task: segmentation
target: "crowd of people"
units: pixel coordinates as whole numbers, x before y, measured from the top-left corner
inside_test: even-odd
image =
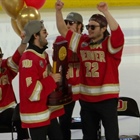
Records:
[[[27,139],[36,140],[71,140],[71,123],[72,115],[76,100],[80,102],[80,113],[82,128],[83,140],[98,140],[98,135],[99,123],[102,122],[105,132],[105,136],[106,140],[119,140],[119,131],[117,113],[117,109],[119,93],[119,75],[118,68],[121,60],[124,42],[124,35],[118,23],[109,12],[107,3],[101,1],[97,6],[98,11],[103,14],[95,14],[91,15],[87,25],[83,24],[83,18],[81,14],[76,12],[70,12],[64,19],[63,16],[62,11],[64,4],[61,0],[57,0],[55,4],[56,18],[56,25],[60,35],[55,38],[54,43],[64,41],[68,41],[67,49],[68,69],[66,75],[65,75],[68,80],[68,84],[72,85],[72,100],[69,104],[64,104],[52,107],[47,104],[47,100],[49,96],[57,87],[62,78],[61,72],[55,73],[52,70],[48,55],[46,51],[48,43],[47,39],[48,33],[46,28],[42,20],[34,20],[30,21],[25,25],[24,30],[21,34],[21,43],[13,55],[13,56],[3,59],[3,53],[1,48],[0,51],[0,124],[5,124],[11,126],[12,118],[17,103],[13,89],[12,81],[19,72],[19,100],[20,98],[19,106],[20,120],[13,122],[17,129],[17,140],[29,140]],[[82,34],[85,25],[88,32],[87,34]],[[110,32],[107,30],[109,25]]]

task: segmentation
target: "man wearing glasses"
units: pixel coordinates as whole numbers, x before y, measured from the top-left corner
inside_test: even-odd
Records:
[[[104,15],[99,14],[95,14],[90,17],[89,22],[86,26],[88,33],[87,37],[72,31],[68,30],[63,21],[63,18],[61,10],[63,7],[64,3],[59,0],[55,3],[56,13],[56,18],[57,26],[58,30],[62,36],[66,38],[69,43],[69,49],[77,53],[80,61],[80,79],[81,83],[80,88],[80,101],[81,109],[80,113],[82,122],[83,140],[97,140],[97,133],[100,120],[101,120],[105,130],[105,134],[106,140],[119,140],[118,120],[117,115],[117,108],[119,93],[119,75],[118,68],[121,61],[122,52],[124,43],[124,35],[118,23],[112,16],[108,10],[108,6],[105,2],[101,2],[97,5],[97,9]],[[108,23],[111,32],[110,36],[107,30],[107,25]]]
[[[60,116],[59,119],[60,125],[62,132],[63,136],[63,140],[71,140],[71,133],[70,129],[71,127],[72,115],[76,100],[79,100],[79,91],[80,93],[79,85],[80,81],[79,74],[79,60],[77,56],[77,53],[75,53],[70,50],[68,50],[68,74],[69,76],[68,83],[72,85],[72,102],[68,103],[69,104],[64,105],[64,109],[65,111],[64,115],[60,115],[60,110],[58,116]],[[83,19],[81,15],[79,13],[75,12],[70,12],[66,17],[65,21],[64,19],[67,29],[68,29],[74,32],[81,34],[83,30]],[[55,42],[60,42],[66,40],[63,36],[57,36]]]

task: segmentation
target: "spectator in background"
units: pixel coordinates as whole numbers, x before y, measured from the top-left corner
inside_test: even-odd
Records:
[[[118,68],[121,61],[122,52],[124,43],[124,35],[118,23],[112,16],[108,10],[108,5],[104,2],[100,2],[97,6],[98,10],[103,13],[103,15],[99,14],[94,14],[90,17],[87,27],[88,33],[87,37],[67,29],[67,27],[64,22],[61,10],[64,4],[61,0],[57,0],[55,5],[56,11],[56,21],[58,30],[62,36],[66,38],[69,43],[69,49],[77,53],[80,61],[80,79],[81,83],[80,88],[80,101],[81,109],[80,113],[82,122],[83,140],[97,140],[97,133],[99,125],[100,120],[101,120],[105,130],[105,136],[106,140],[119,140],[119,134],[117,112],[117,108],[119,93],[119,73]],[[111,36],[107,30],[108,23],[111,32]]]

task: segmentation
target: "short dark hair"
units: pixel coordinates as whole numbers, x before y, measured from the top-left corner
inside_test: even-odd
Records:
[[[76,23],[79,25],[81,24],[82,25],[81,28],[81,34],[83,32],[84,28],[84,27],[83,23],[79,22]]]
[[[35,38],[33,33],[29,41],[29,44],[34,44],[34,40]],[[36,34],[36,35],[40,35],[40,32],[34,34]]]
[[[108,24],[106,19],[103,15],[99,14],[94,14],[90,17],[89,21],[92,20],[90,21],[95,21],[99,23],[101,27],[107,27],[107,23]]]
[[[107,27],[108,24],[106,19],[103,15],[99,14],[94,14],[90,17],[89,21],[95,21],[99,23],[101,28],[106,27]],[[110,35],[107,29],[106,30],[104,33],[104,38]]]

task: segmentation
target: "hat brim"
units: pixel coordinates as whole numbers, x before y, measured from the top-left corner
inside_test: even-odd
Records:
[[[72,19],[68,18],[64,19],[68,21],[74,21]]]

